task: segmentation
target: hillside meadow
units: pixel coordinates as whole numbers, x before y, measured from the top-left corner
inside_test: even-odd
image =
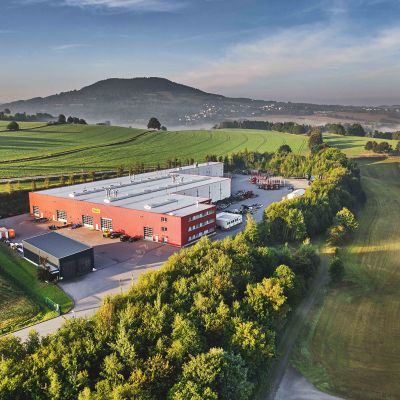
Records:
[[[306,327],[303,337],[293,358],[295,366],[313,383],[321,389],[338,394],[344,398],[353,400],[396,399],[400,398],[400,297],[400,272],[399,268],[400,252],[400,218],[397,211],[400,206],[400,158],[393,158],[382,161],[360,161],[362,176],[362,183],[367,195],[367,203],[359,214],[359,228],[351,242],[340,253],[346,267],[346,277],[343,283],[330,289],[325,297],[315,309]]]
[[[267,152],[275,152],[282,144],[288,144],[296,154],[304,154],[308,153],[307,136],[260,130],[229,129],[215,130],[197,130],[157,132],[131,128],[88,125],[59,125],[34,127],[39,123],[21,123],[23,131],[15,132],[1,131],[1,125],[5,130],[6,121],[0,121],[0,158],[2,162],[0,169],[0,178],[17,177],[87,171],[98,171],[114,169],[121,165],[127,168],[132,165],[142,163],[148,166],[165,165],[168,160],[178,158],[184,162],[188,160],[203,161],[206,155],[214,155],[223,156],[246,149],[250,151]],[[364,145],[370,139],[326,134],[325,139],[330,146],[337,147],[350,156],[365,154]],[[390,141],[395,147],[396,141]]]
[[[57,173],[76,172],[83,170],[104,170],[117,167],[121,165],[127,166],[137,163],[142,163],[149,165],[165,164],[168,160],[176,157],[184,161],[191,158],[202,162],[207,154],[225,155],[245,149],[256,151],[275,151],[283,144],[289,144],[295,152],[303,153],[307,152],[306,137],[277,132],[244,130],[186,131],[156,132],[147,132],[143,130],[117,127],[70,125],[59,125],[19,132],[8,132],[0,134],[0,159],[5,160],[0,169],[1,178]],[[35,157],[35,160],[23,161],[25,157]],[[64,152],[68,154],[59,154]]]

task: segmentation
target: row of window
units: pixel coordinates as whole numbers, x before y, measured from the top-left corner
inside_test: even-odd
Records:
[[[202,213],[194,215],[189,218],[189,221],[193,221],[198,219],[209,215],[214,214],[214,210],[210,209],[212,210],[208,210]]]
[[[190,232],[194,230],[204,226],[215,222],[215,220],[214,219],[210,219],[203,222],[201,222],[195,225],[191,226],[188,228],[188,232]]]
[[[161,222],[167,222],[168,218],[166,217],[161,217]]]
[[[195,234],[191,236],[189,236],[188,241],[190,242],[200,238],[203,236],[211,233],[214,232],[214,228],[211,228]]]
[[[239,216],[238,218],[236,218],[227,222],[227,226],[235,225],[242,222],[242,220]]]

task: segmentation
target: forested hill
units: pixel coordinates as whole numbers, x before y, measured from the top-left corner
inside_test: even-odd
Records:
[[[309,115],[318,111],[336,111],[353,109],[351,107],[318,105],[310,104],[256,100],[244,98],[231,98],[209,93],[162,78],[143,78],[121,79],[112,78],[98,82],[80,89],[64,92],[46,97],[38,97],[28,100],[23,100],[1,105],[5,108],[9,108],[13,112],[24,112],[31,114],[46,112],[52,114],[78,115],[89,122],[102,122],[108,120],[115,124],[130,124],[140,126],[146,125],[150,117],[156,116],[165,126],[176,126],[206,124],[214,124],[227,119],[255,118],[271,114]]]

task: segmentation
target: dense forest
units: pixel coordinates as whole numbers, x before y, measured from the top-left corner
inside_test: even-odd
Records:
[[[128,293],[106,299],[94,318],[69,320],[56,334],[40,339],[35,333],[24,343],[12,336],[0,339],[0,399],[41,399],[118,400],[127,399],[150,400],[168,399],[173,400],[244,400],[252,397],[261,379],[265,379],[270,363],[276,356],[276,345],[290,312],[302,297],[319,264],[319,258],[308,239],[327,230],[344,206],[352,210],[363,197],[357,166],[336,149],[328,149],[306,157],[291,154],[267,155],[277,171],[292,175],[313,174],[318,177],[303,197],[272,204],[265,210],[264,221],[258,226],[250,216],[244,232],[222,241],[211,241],[206,237],[192,247],[172,256],[160,270],[144,274]],[[235,155],[249,167],[264,159],[263,154],[247,153]]]

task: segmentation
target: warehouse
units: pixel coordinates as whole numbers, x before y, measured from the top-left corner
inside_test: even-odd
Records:
[[[36,265],[43,265],[49,267],[51,273],[56,274],[62,279],[71,279],[91,271],[94,266],[94,253],[92,248],[84,244],[54,232],[48,233],[33,237],[22,241],[24,258]]]
[[[178,246],[184,246],[192,243],[204,236],[215,232],[216,224],[216,207],[211,203],[230,197],[231,193],[231,179],[223,177],[223,163],[206,163],[131,176],[122,177],[30,193],[30,209],[32,214],[63,223],[79,223],[90,229],[117,231],[132,236],[139,236],[147,240],[167,243]]]

